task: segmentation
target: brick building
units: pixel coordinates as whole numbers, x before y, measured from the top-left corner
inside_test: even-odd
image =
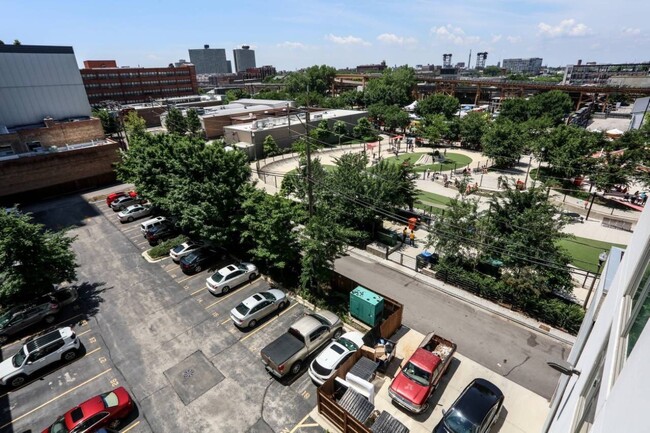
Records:
[[[195,67],[191,64],[185,64],[178,67],[136,68],[125,67],[119,68],[114,60],[92,60],[84,62],[85,69],[81,69],[81,76],[91,105],[95,105],[107,100],[115,101],[125,104],[148,102],[155,99],[198,94],[198,88]]]

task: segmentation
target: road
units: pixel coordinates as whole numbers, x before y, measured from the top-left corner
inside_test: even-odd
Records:
[[[495,372],[544,397],[550,399],[558,382],[559,373],[547,366],[546,361],[553,359],[566,359],[571,347],[537,332],[532,331],[498,316],[472,306],[437,290],[412,278],[373,261],[347,256],[336,260],[335,265],[336,269],[368,288],[395,299],[404,305],[403,324],[424,334],[434,330],[438,333],[451,339],[458,344],[458,352]]]

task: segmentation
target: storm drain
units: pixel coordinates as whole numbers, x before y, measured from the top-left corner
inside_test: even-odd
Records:
[[[209,361],[201,351],[197,351],[173,367],[165,371],[164,373],[182,402],[187,405],[221,382],[224,378],[223,374]]]

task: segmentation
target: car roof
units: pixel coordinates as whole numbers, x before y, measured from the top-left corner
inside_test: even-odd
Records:
[[[251,309],[253,308],[265,300],[266,298],[262,295],[260,293],[256,293],[242,301],[242,302],[247,308]]]
[[[478,378],[471,382],[454,404],[453,407],[464,415],[464,417],[478,425],[484,418],[487,413],[494,404],[504,396],[499,388],[490,382],[484,379]]]
[[[322,324],[320,321],[311,315],[306,315],[301,318],[292,325],[291,328],[294,329],[304,336],[309,334],[321,326]]]
[[[65,332],[63,332],[65,328],[57,329],[53,331],[38,337],[30,341],[25,344],[28,352],[30,353],[43,347],[51,343],[60,339],[64,336]]]
[[[66,424],[71,428],[90,417],[105,409],[104,402],[100,396],[96,396],[82,403],[65,414]]]
[[[218,270],[217,272],[223,276],[226,276],[235,271],[239,269],[239,267],[233,264],[230,264]]]

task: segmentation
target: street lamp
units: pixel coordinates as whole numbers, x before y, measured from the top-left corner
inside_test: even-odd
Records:
[[[587,296],[583,305],[583,309],[586,309],[586,307],[588,303],[592,293],[596,279],[600,274],[600,271],[602,266],[606,261],[608,257],[607,251],[603,251],[599,254],[598,259],[598,267],[596,273],[595,273],[590,286]]]

